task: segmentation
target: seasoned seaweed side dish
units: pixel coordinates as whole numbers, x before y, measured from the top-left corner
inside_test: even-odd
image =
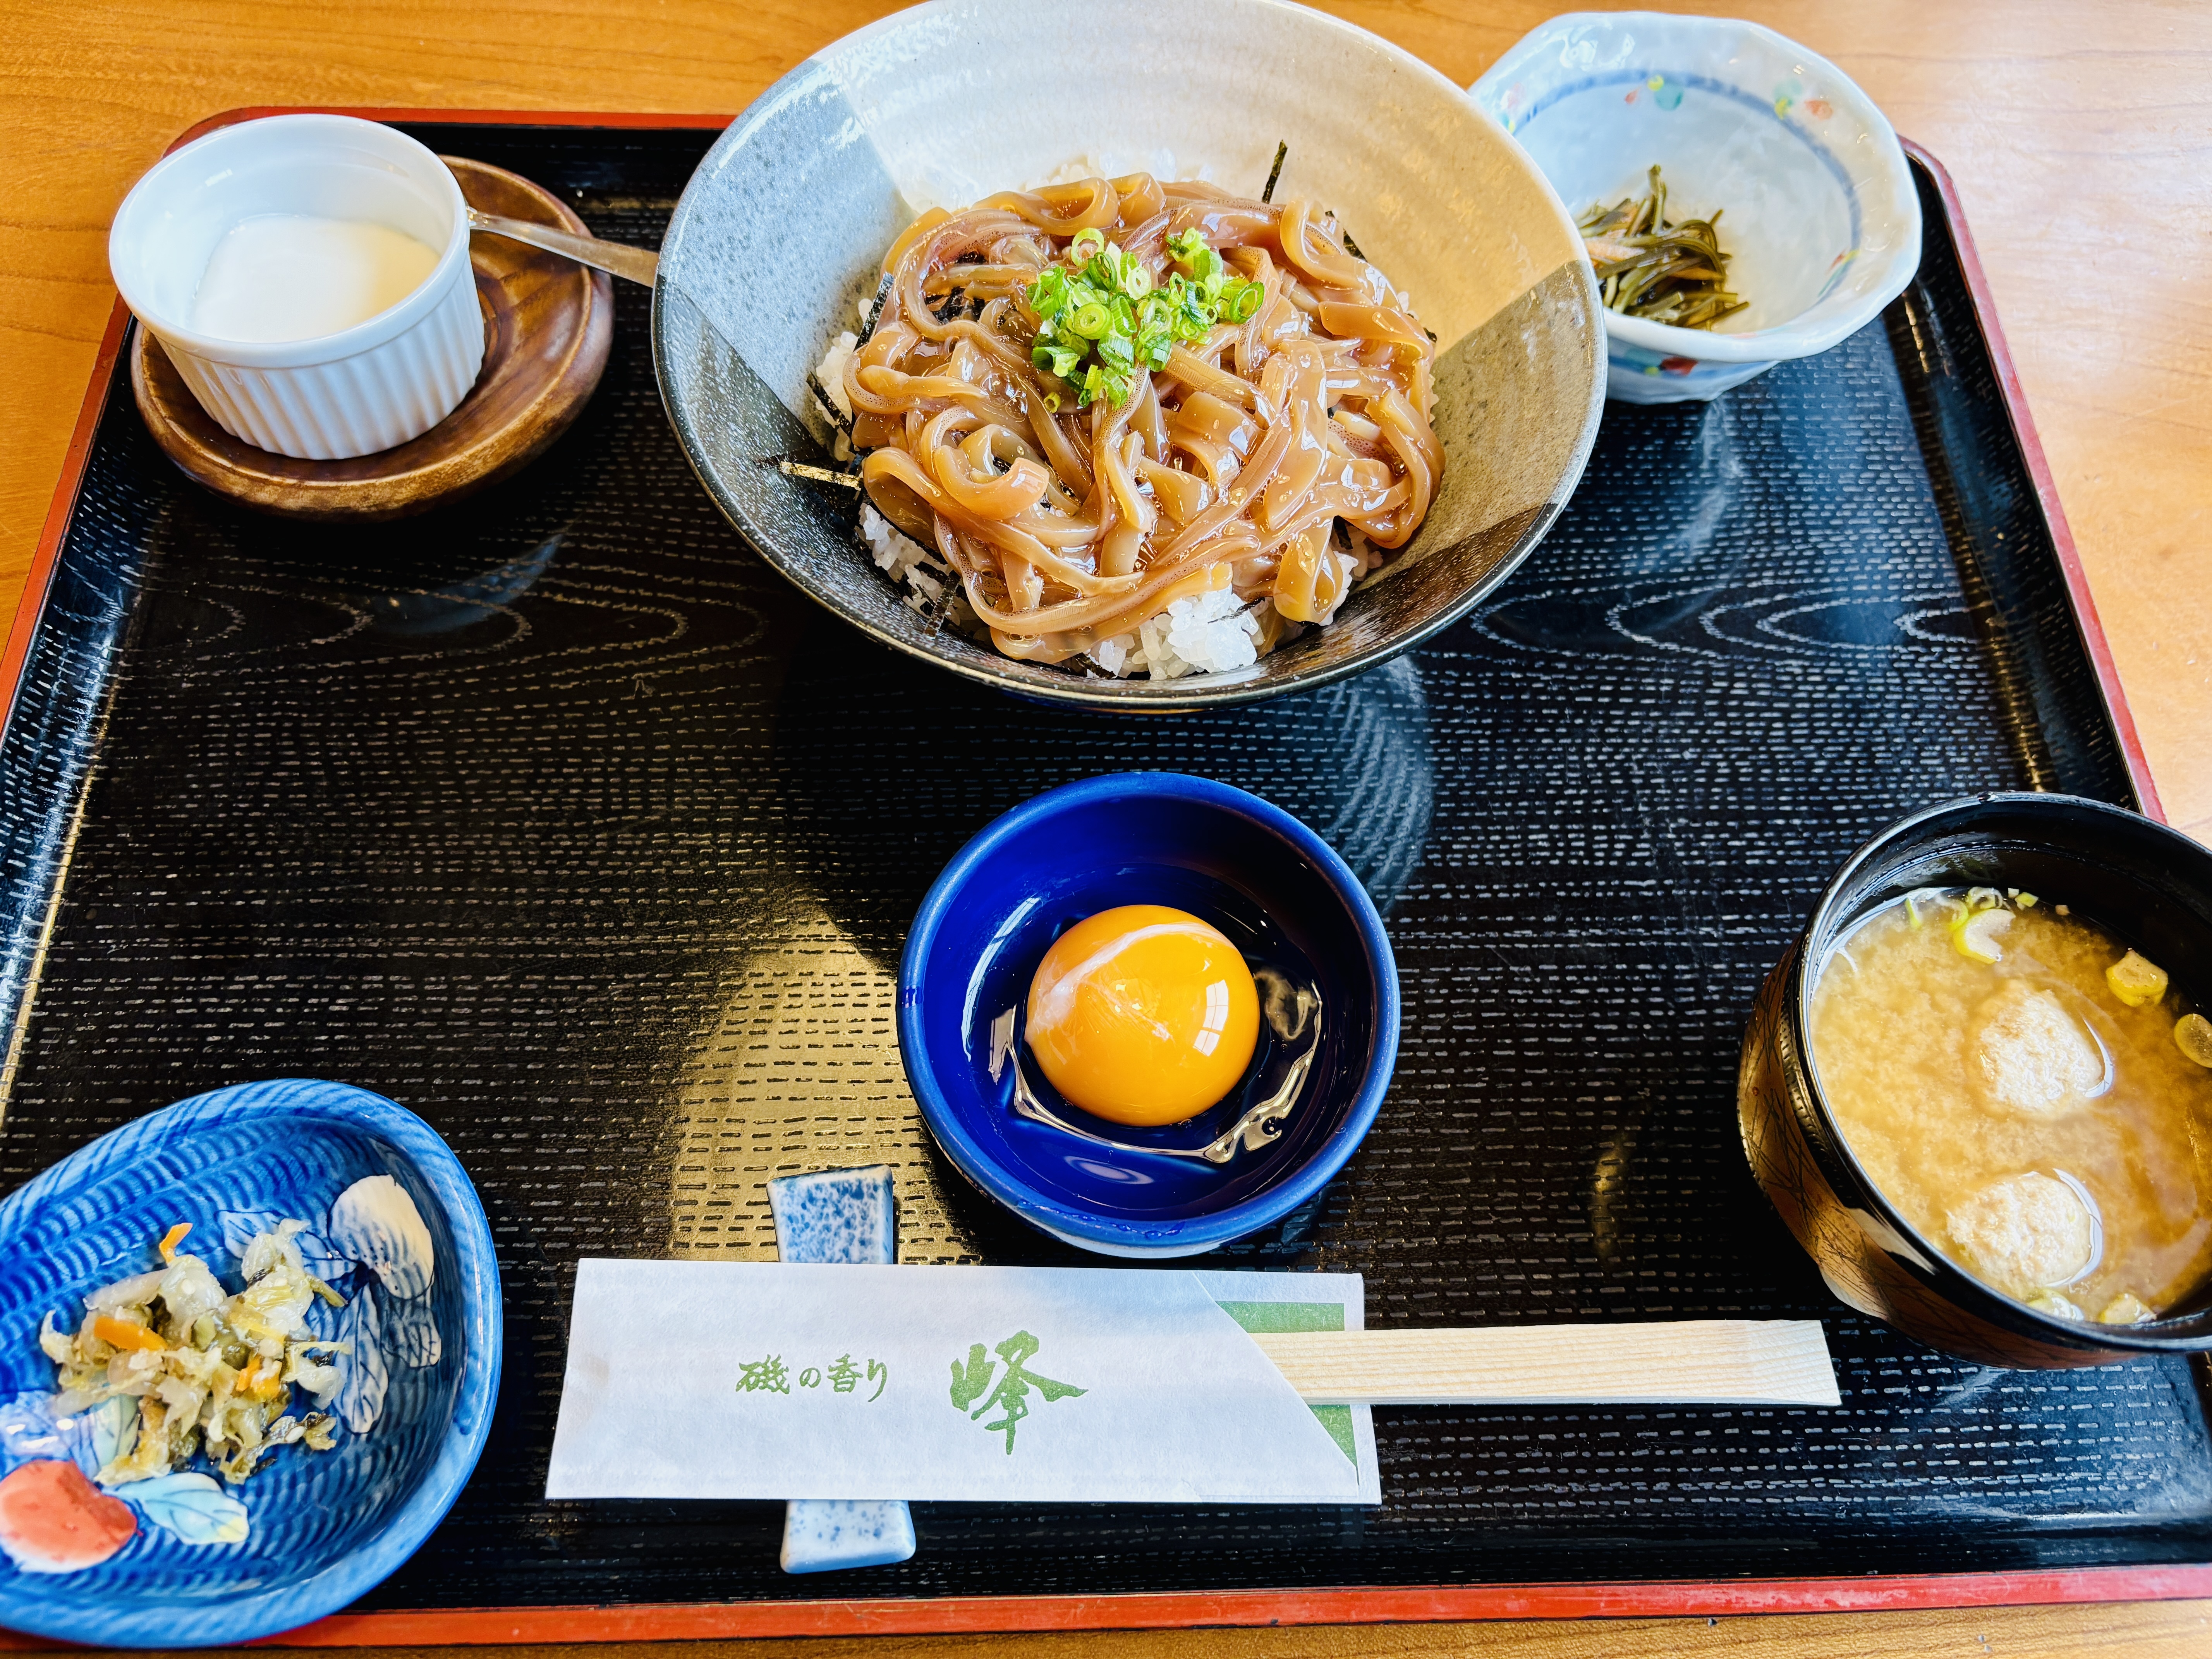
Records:
[[[1640,199],[1625,198],[1610,209],[1595,204],[1577,222],[1601,286],[1604,305],[1615,312],[1679,327],[1708,329],[1723,319],[1745,308],[1748,302],[1726,289],[1728,256],[1720,247],[1717,227],[1723,212],[1717,209],[1711,218],[1671,222],[1666,216],[1667,190],[1658,165],[1649,168],[1649,190]]]

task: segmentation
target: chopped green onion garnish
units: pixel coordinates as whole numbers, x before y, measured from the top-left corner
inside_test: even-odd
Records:
[[[1232,275],[1219,253],[1194,228],[1167,238],[1170,271],[1157,280],[1140,261],[1092,228],[1070,240],[1067,265],[1047,267],[1029,289],[1028,303],[1041,325],[1030,355],[1033,366],[1073,385],[1079,408],[1101,397],[1116,406],[1132,393],[1136,373],[1164,370],[1176,344],[1199,342],[1218,324],[1250,321],[1266,301],[1265,285]]]
[[[1033,286],[1030,296],[1032,307],[1042,319],[1048,319],[1059,313],[1067,304],[1068,289],[1065,273],[1057,269],[1048,269]]]

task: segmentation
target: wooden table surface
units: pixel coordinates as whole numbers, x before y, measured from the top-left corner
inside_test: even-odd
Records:
[[[2212,465],[2212,5],[2195,0],[1733,0],[1723,10],[1762,20],[1836,61],[1954,175],[2170,820],[2212,838],[2212,550],[2205,549]],[[11,609],[36,546],[113,295],[105,264],[105,232],[126,187],[186,125],[231,106],[286,105],[736,112],[803,56],[892,7],[878,0],[398,0],[308,5],[275,0],[8,0],[0,8],[0,603]],[[1905,1654],[2212,1653],[2212,1602],[2114,1607],[1742,1619],[876,1642],[874,1656],[1269,1655]],[[1464,84],[1557,6],[1540,0],[1331,0],[1328,8],[1401,44]],[[758,1644],[747,1651],[842,1659],[856,1643]]]

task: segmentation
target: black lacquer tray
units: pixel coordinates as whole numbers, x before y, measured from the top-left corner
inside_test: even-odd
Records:
[[[0,759],[7,1028],[3,1183],[9,1188],[104,1130],[179,1097],[246,1078],[317,1074],[377,1089],[429,1118],[471,1170],[493,1223],[506,1289],[507,1370],[490,1449],[445,1526],[405,1568],[314,1639],[386,1643],[1885,1605],[2211,1592],[2212,1444],[2191,1369],[2163,1360],[2063,1375],[1995,1372],[1947,1360],[1839,1306],[1770,1212],[1744,1165],[1733,1099],[1738,1038],[1754,991],[1847,853],[1908,809],[1978,789],[2040,786],[2130,801],[2132,744],[1990,319],[1941,173],[1919,158],[1928,246],[1919,280],[1875,326],[1705,404],[1609,408],[1585,481],[1544,545],[1476,614],[1413,655],[1322,692],[1206,717],[1098,718],[1001,700],[868,645],[781,584],[724,523],[688,470],[653,387],[643,291],[620,285],[614,357],[592,407],[550,453],[495,491],[409,522],[337,530],[258,518],[186,483],[151,444],[111,347],[12,654],[19,673]],[[1408,1011],[1395,1088],[1365,1147],[1316,1206],[1216,1258],[1223,1266],[1361,1271],[1371,1326],[1702,1317],[1823,1319],[1844,1389],[1839,1410],[1382,1410],[1380,1510],[917,1507],[921,1552],[905,1565],[811,1579],[779,1572],[777,1505],[544,1501],[574,1263],[583,1255],[771,1256],[765,1181],[776,1172],[880,1160],[897,1166],[907,1261],[1075,1261],[968,1191],[926,1141],[893,1041],[894,975],[908,921],[939,865],[994,814],[1060,781],[1139,766],[1218,775],[1294,810],[1342,849],[1387,913]],[[510,167],[561,191],[599,234],[650,243],[718,124],[497,117],[404,123],[432,147]]]

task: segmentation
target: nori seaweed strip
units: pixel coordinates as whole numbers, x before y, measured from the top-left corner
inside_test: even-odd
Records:
[[[836,475],[849,482],[856,493],[854,517],[854,532],[858,536],[860,503],[866,500],[865,489],[860,478],[863,452],[853,442],[854,429],[850,417],[842,414],[829,396],[815,372],[810,371],[806,378],[810,391],[830,419],[846,439],[851,453],[842,474]],[[794,464],[786,463],[781,470],[794,476],[812,477],[813,471],[792,474]]]
[[[1287,155],[1287,141],[1279,141],[1279,145],[1267,183],[1261,198],[1263,203],[1272,204],[1273,192],[1278,182]]]
[[[940,323],[948,323],[957,319],[971,320],[979,319],[983,307],[983,301],[970,296],[964,286],[953,288],[944,305],[933,313]],[[952,262],[956,264],[981,264],[987,262],[984,254],[972,251],[959,256]]]
[[[806,382],[812,394],[833,424],[850,440],[854,429],[851,419],[840,410],[813,371],[810,370],[806,377]]]
[[[861,447],[853,441],[854,428],[848,419],[839,424],[854,452],[841,480],[848,483],[856,494],[854,532],[858,539],[860,511],[867,498],[859,477],[862,457]],[[872,337],[895,283],[894,274],[886,271],[880,278],[871,311],[854,345],[855,352],[866,345]],[[836,406],[829,402],[815,375],[810,372],[808,382],[834,421],[837,419]]]
[[[779,471],[787,476],[838,485],[858,491],[863,488],[860,478],[855,474],[833,471],[824,468],[783,459],[777,462]]]
[[[870,313],[856,343],[855,350],[866,345],[872,336],[893,286],[894,276],[887,272],[881,278]]]

